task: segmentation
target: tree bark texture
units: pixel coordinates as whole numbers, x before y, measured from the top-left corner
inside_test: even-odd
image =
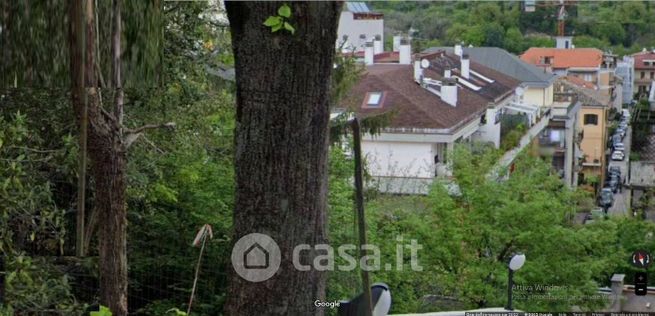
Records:
[[[336,33],[341,4],[336,2],[287,2],[292,11],[290,22],[295,29],[295,35],[284,29],[274,32],[262,23],[270,16],[276,16],[282,2],[236,2],[226,1],[226,8],[231,28],[232,43],[235,59],[237,91],[237,122],[235,136],[236,191],[234,217],[234,242],[248,234],[256,232],[268,235],[276,241],[280,249],[282,257],[279,271],[270,279],[257,283],[248,282],[237,275],[231,267],[230,283],[225,308],[225,315],[322,315],[324,311],[314,306],[315,299],[324,300],[326,273],[312,269],[306,272],[295,270],[292,261],[293,248],[300,244],[316,245],[327,242],[326,227],[327,165],[329,106],[329,88],[335,50]],[[302,264],[312,262],[313,254]]]
[[[95,67],[95,55],[94,0],[77,0],[70,2],[71,25],[70,34],[71,59],[70,64],[73,84],[72,91],[72,101],[79,124],[83,107],[83,93],[87,93],[88,139],[88,155],[92,163],[91,173],[95,180],[95,193],[94,210],[98,215],[100,227],[99,242],[100,303],[110,308],[114,315],[122,316],[127,315],[127,300],[126,207],[125,199],[126,183],[126,156],[125,147],[119,131],[119,126],[115,118],[102,110],[99,103]],[[84,73],[84,89],[80,89],[77,78],[80,73]],[[79,26],[73,24],[85,22],[85,34],[79,33]],[[84,17],[76,18],[84,11]],[[83,40],[84,46],[78,44]]]

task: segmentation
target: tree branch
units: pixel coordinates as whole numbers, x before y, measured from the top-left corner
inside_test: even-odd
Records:
[[[133,129],[126,129],[126,132],[129,133],[135,134],[144,132],[146,130],[151,129],[166,128],[171,130],[175,128],[176,124],[173,122],[167,122],[169,123],[157,124],[147,124],[137,128]]]
[[[125,138],[124,137],[125,148],[129,148],[146,130],[151,129],[165,128],[171,130],[175,129],[176,123],[172,122],[161,124],[147,124],[143,126],[133,129],[126,129]]]

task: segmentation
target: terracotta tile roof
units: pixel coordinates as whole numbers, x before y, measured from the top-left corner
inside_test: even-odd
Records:
[[[651,51],[647,51],[645,52],[640,52],[632,55],[634,58],[634,68],[637,69],[655,69],[655,52]],[[644,62],[646,60],[650,61],[648,65],[647,66]]]
[[[451,133],[473,120],[479,120],[494,97],[504,98],[512,94],[518,82],[506,76],[500,80],[497,72],[472,63],[470,68],[497,81],[478,92],[459,86],[457,106],[452,106],[445,102],[437,95],[423,88],[414,81],[414,72],[413,65],[387,64],[376,64],[367,66],[366,71],[360,80],[351,90],[342,102],[342,106],[349,108],[362,117],[366,117],[394,111],[389,128],[400,128],[449,129]],[[372,108],[363,106],[366,97],[369,92],[383,92],[381,108]],[[443,72],[432,66],[424,71],[424,76],[437,80],[443,80]]]
[[[557,78],[554,88],[555,99],[559,99],[562,95],[571,94],[575,94],[578,100],[585,106],[610,106],[611,100],[609,96],[597,90],[592,89],[588,89],[573,83],[569,80],[570,77]]]
[[[596,85],[588,82],[581,78],[574,76],[565,76],[561,78],[580,87],[588,89],[597,89]]]
[[[547,66],[543,64],[543,57],[552,57],[550,64],[553,68],[590,67],[597,67],[601,66],[603,54],[602,51],[595,48],[579,48],[569,49],[547,48],[534,48],[534,47],[527,50],[524,54],[520,56],[521,60],[537,66]]]

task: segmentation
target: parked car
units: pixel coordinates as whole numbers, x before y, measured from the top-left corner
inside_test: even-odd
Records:
[[[623,109],[622,112],[622,117],[627,120],[631,119],[630,118],[630,113],[628,109]]]
[[[613,193],[611,188],[603,188],[601,191],[599,198],[599,206],[600,206],[604,208],[608,208],[612,206],[614,201],[614,198]]]
[[[624,152],[622,151],[616,150],[612,153],[611,158],[612,160],[619,161],[623,161],[625,157]]]
[[[621,176],[621,168],[618,166],[610,166],[608,169],[608,174],[609,176],[616,175],[620,178]]]
[[[611,175],[607,182],[607,186],[611,189],[613,193],[617,193],[619,191],[620,183],[620,177],[616,175]]]
[[[627,129],[628,123],[624,121],[621,121],[618,126],[622,129],[625,130]]]
[[[623,129],[619,127],[619,128],[616,129],[615,133],[616,135],[620,135],[621,139],[623,139],[624,138],[626,133],[625,129]]]
[[[614,151],[625,151],[625,147],[624,143],[620,142],[616,143],[614,143],[613,146]]]
[[[621,135],[617,134],[613,134],[610,139],[610,143],[613,149],[614,144],[619,143],[623,142],[622,141]]]

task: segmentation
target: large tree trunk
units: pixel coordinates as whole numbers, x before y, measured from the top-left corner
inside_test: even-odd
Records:
[[[86,41],[83,33],[79,32],[82,21],[83,1],[70,1],[71,26],[70,39],[71,51],[72,99],[79,123],[81,120],[84,101],[82,93],[86,92],[87,97],[88,135],[88,154],[92,164],[92,174],[95,180],[95,193],[94,210],[98,215],[100,224],[99,249],[100,303],[108,306],[114,315],[122,316],[127,315],[127,300],[126,207],[125,201],[126,179],[126,155],[125,146],[119,131],[119,125],[114,117],[105,113],[101,108],[98,96],[95,63],[94,0],[87,0],[84,14],[86,25],[85,29]],[[80,73],[84,73],[85,91],[79,87],[80,82],[78,78]],[[79,45],[82,40],[86,46]]]
[[[298,315],[323,314],[323,310],[314,306],[314,301],[325,299],[325,273],[313,269],[303,272],[295,269],[292,262],[293,247],[300,244],[312,245],[326,243],[326,215],[329,90],[338,21],[342,3],[330,2],[288,2],[292,10],[291,24],[295,27],[295,35],[283,29],[272,34],[270,27],[262,25],[268,17],[277,15],[281,2],[228,2],[226,8],[230,23],[236,70],[237,98],[236,157],[236,190],[234,219],[235,241],[248,234],[256,232],[269,235],[276,241],[281,251],[281,263],[277,274],[265,281],[253,283],[243,279],[232,270],[225,309],[225,315]],[[313,262],[313,253],[302,259],[304,263]]]

